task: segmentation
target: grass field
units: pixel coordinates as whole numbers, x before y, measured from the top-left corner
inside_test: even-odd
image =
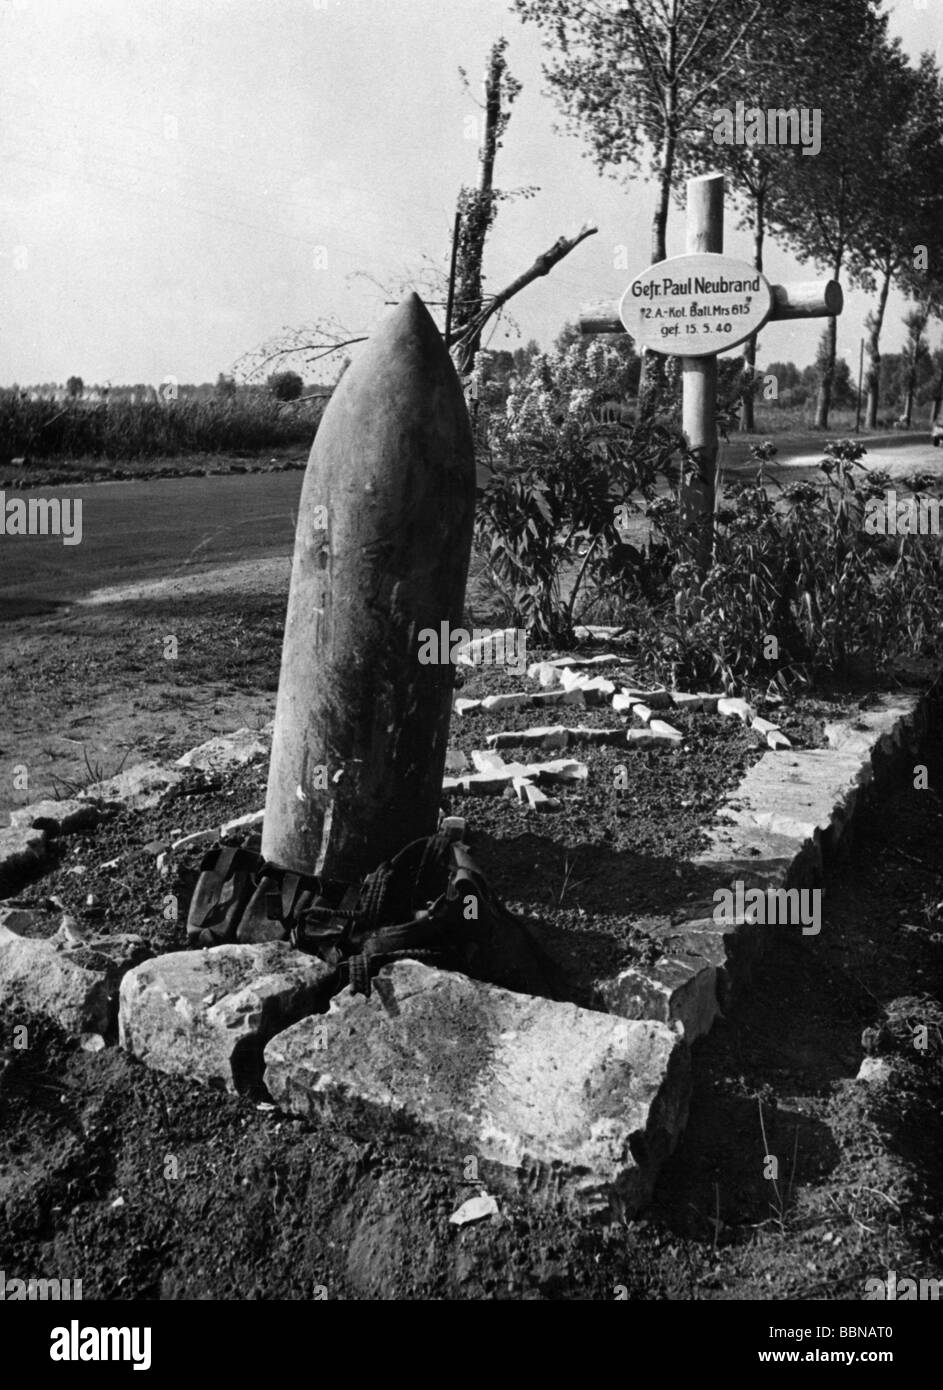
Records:
[[[138,460],[198,453],[212,454],[294,446],[309,447],[323,409],[323,399],[285,403],[263,394],[241,395],[227,399],[201,400],[184,396],[170,402],[117,400],[105,402],[29,400],[9,391],[0,393],[0,462],[10,465],[19,458],[30,464],[52,459]]]

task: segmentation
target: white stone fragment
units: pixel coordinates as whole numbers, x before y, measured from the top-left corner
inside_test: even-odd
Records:
[[[529,780],[524,780],[524,790],[528,808],[538,813],[546,813],[560,810],[560,804],[559,800],[549,797],[537,786]]]
[[[491,632],[462,644],[455,650],[454,660],[456,665],[473,666],[484,663],[485,659],[489,659],[492,664],[497,664],[509,650],[513,652],[517,649],[520,639],[519,629],[509,628]]]
[[[460,1227],[498,1214],[499,1209],[495,1198],[488,1194],[482,1194],[466,1201],[449,1217],[449,1223]]]
[[[719,697],[716,710],[724,717],[738,717],[743,723],[750,724],[756,717],[756,713],[746,700],[739,697]]]
[[[675,741],[681,741],[683,738],[683,734],[665,721],[652,718],[649,723],[649,727],[652,733],[657,735],[661,735]]]
[[[703,710],[704,706],[703,703],[704,697],[695,693],[689,693],[677,691],[670,691],[671,702],[677,707],[695,712]]]
[[[518,802],[523,803],[527,801],[526,789],[533,786],[526,777],[516,777],[512,779],[511,785]]]
[[[632,665],[633,661],[623,655],[607,653],[591,657],[564,656],[552,660],[551,665],[560,668],[590,668],[594,666],[611,665]]]
[[[204,844],[213,844],[218,837],[219,833],[218,829],[206,829],[200,831],[196,831],[174,840],[170,846],[170,851],[174,852]],[[166,855],[158,855],[158,868],[160,868],[162,860],[166,861]]]
[[[184,774],[154,762],[148,762],[133,766],[102,782],[88,787],[80,793],[80,799],[116,803],[130,810],[143,810],[155,808],[172,789],[182,781]]]
[[[254,812],[248,813],[224,823],[220,828],[220,839],[241,831],[247,831],[257,826],[262,826],[264,814],[264,808]]]
[[[563,749],[567,747],[569,731],[564,726],[540,726],[518,731],[502,731],[486,736],[486,741],[491,749],[518,747],[538,747],[548,749]]]
[[[774,750],[780,748],[787,749],[791,747],[790,741],[781,731],[777,725],[756,715],[752,720],[751,727],[758,736],[764,738],[770,748]]]
[[[509,767],[497,753],[491,751],[473,750],[470,757],[473,765],[477,772],[505,774]]]
[[[268,755],[270,748],[270,740],[244,726],[228,736],[217,736],[186,752],[174,764],[178,767],[208,770],[221,770],[246,765]]]
[[[544,661],[530,664],[527,673],[529,679],[537,679],[542,688],[551,688],[560,684],[560,670],[549,662]]]
[[[598,677],[584,681],[581,687],[584,702],[587,706],[600,705],[614,695],[615,687],[613,682],[603,677]]]
[[[482,707],[485,711],[489,711],[516,708],[522,701],[522,696],[512,693],[498,694],[485,697],[481,702]]]
[[[443,792],[490,795],[502,793],[506,787],[511,786],[515,778],[524,778],[536,781],[566,781],[585,780],[588,775],[587,765],[574,760],[554,760],[546,763],[528,764],[517,762],[506,764],[496,753],[486,753],[476,749],[472,754],[473,764],[477,758],[495,760],[484,765],[486,769],[459,777],[447,777],[443,779]]]
[[[639,701],[652,709],[668,709],[672,704],[672,699],[669,691],[663,687],[650,690],[646,690],[629,686],[623,688],[627,694],[634,697]]]
[[[49,836],[66,835],[79,831],[94,829],[102,817],[102,812],[94,805],[77,798],[66,800],[46,800],[13,810],[10,814],[10,825],[15,829],[25,829],[36,828],[44,830]]]
[[[259,1078],[262,1046],[274,1033],[323,1006],[330,988],[331,970],[323,961],[295,950],[283,941],[257,944],[236,944],[170,953],[139,965],[125,975],[120,988],[119,1040],[122,1047],[143,1062],[159,1070],[191,1078],[232,1091],[245,1090]]]
[[[650,727],[640,729],[630,729],[625,731],[625,741],[627,746],[637,748],[642,750],[655,747],[675,746],[679,742],[677,738],[661,733],[653,732]]]
[[[629,713],[635,704],[640,703],[637,697],[630,695],[624,688],[613,696],[612,703],[613,709],[618,713]]]

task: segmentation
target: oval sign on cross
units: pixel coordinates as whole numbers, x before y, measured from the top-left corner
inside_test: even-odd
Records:
[[[632,281],[621,299],[620,314],[624,326],[639,348],[649,348],[669,355],[700,356],[722,353],[740,344],[763,326],[773,309],[772,290],[763,275],[747,263],[720,254],[704,253],[674,257],[650,266]]]

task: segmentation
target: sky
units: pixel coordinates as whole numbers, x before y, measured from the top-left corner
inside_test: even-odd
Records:
[[[492,41],[505,34],[511,71],[523,84],[496,166],[496,184],[505,190],[537,186],[534,196],[501,203],[486,259],[487,288],[498,290],[558,238],[590,220],[600,229],[545,278],[523,291],[486,345],[512,348],[534,336],[545,348],[585,301],[618,297],[648,259],[655,185],[620,170],[615,178],[596,171],[579,136],[567,133],[540,71],[545,56],[535,29],[523,26],[503,0],[0,0],[0,385],[62,381],[76,373],[89,384],[212,380],[285,327],[301,327],[329,315],[354,332],[368,333],[399,284],[428,259],[446,265],[457,190],[476,179],[481,74]],[[927,48],[943,53],[943,0],[890,0],[891,26],[912,56]],[[811,362],[822,323],[770,325],[761,357]],[[868,296],[847,288],[838,349],[856,368]],[[816,278],[817,272],[768,241],[765,273],[772,282]],[[894,292],[889,305],[883,346],[892,352],[902,346],[904,300]],[[729,209],[725,253],[750,258],[750,241]],[[672,207],[668,255],[684,251],[683,211]]]

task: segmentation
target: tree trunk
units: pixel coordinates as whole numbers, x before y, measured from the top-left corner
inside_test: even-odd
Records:
[[[931,425],[938,421],[943,403],[943,361],[941,361],[940,369],[937,378],[932,406]]]
[[[668,42],[663,64],[666,80],[665,93],[664,128],[661,155],[658,199],[652,224],[651,263],[655,264],[667,258],[666,233],[674,171],[677,135],[678,4],[674,0],[668,31]],[[642,353],[638,398],[638,418],[644,418],[653,412],[656,400],[664,388],[666,363],[664,356],[647,349]]]
[[[837,351],[837,317],[830,316],[827,325],[827,351],[824,369],[818,395],[815,423],[815,429],[827,430],[830,409]],[[837,256],[833,269],[833,279],[839,280],[843,257],[843,253]]]
[[[663,143],[658,198],[652,224],[651,243],[651,263],[655,264],[667,258],[666,235],[675,157],[675,136],[671,102],[669,97],[669,109],[666,118],[667,127]],[[665,356],[646,348],[642,355],[639,389],[639,415],[648,414],[653,407],[654,399],[664,382]]]
[[[750,433],[755,432],[755,373],[758,337],[755,333],[746,342],[743,353],[744,361],[750,376],[749,391],[741,400],[740,431]],[[763,254],[765,235],[765,195],[758,191],[754,196],[754,266],[759,272],[763,271]]]
[[[881,355],[880,350],[880,339],[886,308],[891,280],[891,271],[886,268],[883,277],[877,307],[869,317],[869,336],[867,348],[869,359],[867,382],[866,428],[876,429],[879,404]]]
[[[815,422],[815,429],[827,430],[831,403],[831,396],[837,350],[837,318],[829,317],[827,327],[827,355],[818,392]]]
[[[911,356],[907,375],[905,399],[903,413],[903,418],[908,428],[911,424],[916,391],[919,356],[918,344],[915,344]]]
[[[909,329],[910,338],[909,345],[909,358],[903,418],[909,429],[911,423],[917,385],[919,364],[925,350],[924,334],[929,316],[930,304],[929,298],[910,316]]]
[[[506,67],[503,49],[496,44],[490,54],[485,79],[485,127],[481,150],[478,188],[473,192],[463,190],[460,206],[462,224],[455,282],[456,315],[459,331],[462,325],[470,322],[481,312],[483,297],[483,261],[486,239],[494,217],[493,175],[501,113],[502,81]],[[480,347],[480,332],[467,347],[465,357],[472,363]]]
[[[673,172],[675,148],[675,138],[673,130],[668,130],[663,141],[659,190],[652,226],[651,247],[651,263],[655,264],[667,258],[666,236]]]

